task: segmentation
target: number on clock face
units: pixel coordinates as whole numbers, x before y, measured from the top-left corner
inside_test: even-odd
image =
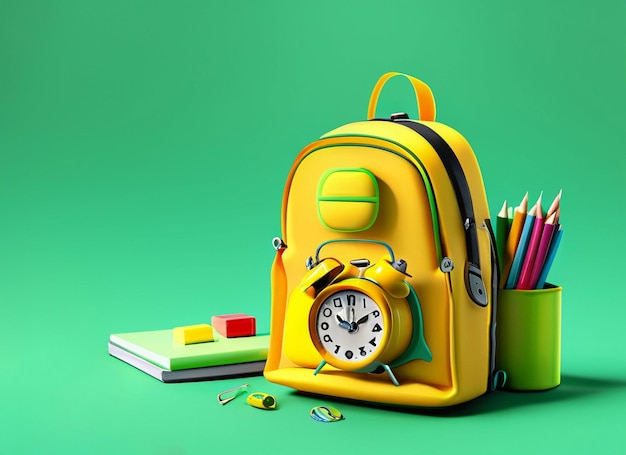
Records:
[[[375,354],[379,348],[384,328],[383,320],[380,308],[375,301],[365,294],[356,290],[341,290],[331,295],[323,301],[317,312],[316,329],[319,340],[326,351],[335,357],[344,361],[353,362],[361,361]]]

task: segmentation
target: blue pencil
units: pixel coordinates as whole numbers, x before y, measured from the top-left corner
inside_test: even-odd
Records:
[[[559,224],[559,229],[554,233],[545,261],[540,274],[535,289],[543,289],[548,273],[553,262],[556,254],[556,252],[560,243],[563,232]]]

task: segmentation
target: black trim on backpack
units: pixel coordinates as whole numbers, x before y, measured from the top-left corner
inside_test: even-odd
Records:
[[[481,272],[477,232],[472,201],[469,186],[461,165],[456,155],[448,143],[435,131],[421,123],[405,120],[405,115],[398,115],[388,119],[372,119],[377,120],[390,121],[409,128],[421,136],[429,143],[439,156],[447,172],[455,193],[464,227],[468,261],[465,272],[467,292],[475,303],[481,306],[488,306],[487,295]]]
[[[496,249],[495,236],[490,219],[484,221],[490,237],[490,246],[492,269],[492,279],[491,286],[492,290],[491,309],[491,318],[489,331],[490,341],[489,370],[487,391],[494,391],[499,387],[496,368],[496,356],[497,318],[497,298],[499,279],[499,266],[498,257]]]
[[[397,120],[394,122],[408,127],[419,134],[430,143],[441,159],[448,174],[454,189],[464,223],[469,262],[480,268],[480,262],[477,235],[472,201],[468,183],[460,163],[454,152],[449,145],[442,137],[430,128],[420,123],[411,121]]]

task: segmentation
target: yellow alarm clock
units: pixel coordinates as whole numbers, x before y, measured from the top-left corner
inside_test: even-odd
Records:
[[[409,276],[406,272],[407,263],[401,259],[395,261],[392,255],[386,255],[374,264],[365,259],[350,261],[351,266],[346,267],[337,259],[327,258],[317,262],[303,278],[303,288],[312,294],[313,301],[310,308],[308,324],[310,337],[314,347],[323,360],[314,371],[316,376],[326,364],[341,370],[356,372],[386,371],[394,384],[399,384],[389,365],[407,350],[414,332],[412,312],[407,298],[411,290],[405,278]]]

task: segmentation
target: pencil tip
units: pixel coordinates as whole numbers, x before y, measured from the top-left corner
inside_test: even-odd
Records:
[[[520,204],[520,208],[525,212],[527,211],[528,203],[528,192],[526,192],[526,193]]]
[[[547,212],[548,215],[553,213],[559,209],[560,207],[560,201],[561,199],[562,189],[557,195],[549,208]]]
[[[508,216],[507,214],[508,210],[507,201],[505,200],[501,209],[499,213],[498,212],[498,216],[502,217],[506,217]]]

